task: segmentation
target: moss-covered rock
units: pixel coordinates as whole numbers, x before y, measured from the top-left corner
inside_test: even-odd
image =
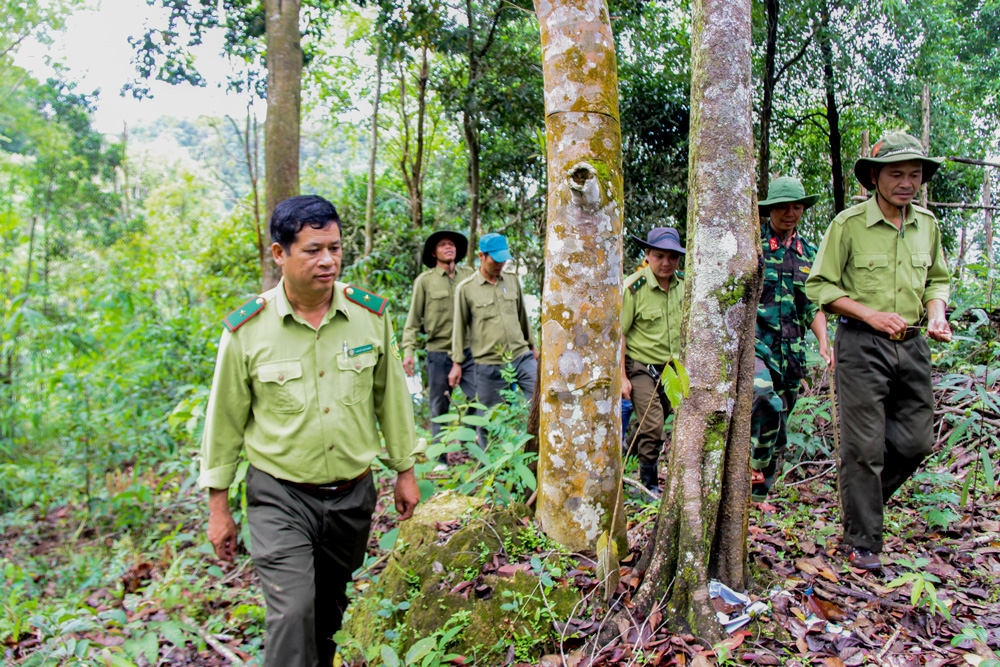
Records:
[[[500,664],[512,644],[521,658],[537,657],[553,635],[552,621],[569,619],[581,595],[574,586],[542,586],[539,577],[526,565],[517,565],[539,540],[527,507],[520,505],[498,510],[482,507],[481,501],[449,492],[431,497],[400,530],[399,545],[376,582],[369,583],[351,606],[345,623],[342,644],[344,652],[363,651],[370,656],[378,654],[377,647],[388,643],[401,656],[418,640],[437,635],[440,652],[465,654],[470,664],[484,665]],[[460,519],[462,528],[439,539],[439,526]],[[457,629],[446,647],[439,645],[446,628]],[[494,561],[514,566],[493,568]]]

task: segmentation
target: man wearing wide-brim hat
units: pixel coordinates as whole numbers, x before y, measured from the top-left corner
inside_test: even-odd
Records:
[[[650,230],[645,240],[632,236],[632,240],[645,250],[646,265],[625,279],[621,319],[622,331],[622,397],[632,401],[634,418],[638,420],[636,441],[641,482],[649,490],[658,492],[658,459],[664,444],[664,426],[671,409],[661,377],[664,372],[673,373],[666,366],[681,356],[681,327],[684,286],[683,278],[677,271],[681,256],[685,254],[678,232],[670,227],[657,227]]]
[[[756,322],[754,394],[751,427],[752,452],[751,457],[751,492],[754,502],[764,502],[773,483],[786,443],[787,421],[797,399],[802,379],[806,374],[805,334],[810,328],[817,337],[820,354],[827,363],[833,362],[828,351],[826,316],[806,297],[805,283],[816,252],[816,248],[799,235],[797,227],[805,211],[819,200],[819,195],[807,195],[799,179],[785,176],[774,179],[769,185],[767,198],[759,202],[764,275]]]
[[[437,436],[442,427],[434,418],[448,411],[451,397],[448,375],[452,367],[450,352],[452,337],[455,287],[473,273],[473,269],[461,263],[467,254],[468,242],[464,234],[449,230],[439,230],[428,236],[423,246],[422,263],[429,268],[415,278],[408,316],[403,331],[402,341],[403,367],[410,377],[415,373],[415,350],[418,344],[418,335],[422,330],[426,335],[425,346],[432,436]],[[472,360],[469,356],[460,386],[469,400],[475,396],[475,375]]]
[[[867,201],[841,212],[832,222],[823,239],[806,285],[808,297],[823,309],[839,316],[835,340],[837,393],[841,419],[840,450],[840,491],[843,508],[844,540],[852,566],[863,569],[879,569],[882,546],[883,505],[913,473],[932,448],[933,403],[928,342],[921,334],[925,322],[928,337],[944,343],[952,339],[944,308],[950,291],[950,275],[944,259],[940,231],[933,213],[912,203],[922,184],[930,180],[944,159],[927,157],[918,139],[895,131],[873,146],[871,156],[857,160],[854,175],[874,195]]]

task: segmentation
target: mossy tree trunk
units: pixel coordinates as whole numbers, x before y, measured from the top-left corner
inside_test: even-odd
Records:
[[[624,544],[624,518],[621,509],[621,383],[620,370],[623,188],[616,60],[608,7],[604,0],[535,0],[535,7],[541,31],[545,93],[549,193],[542,311],[541,394],[538,518],[546,534],[571,549],[592,549],[604,530]]]
[[[299,193],[299,157],[301,78],[303,63],[299,22],[301,0],[265,0],[266,47],[268,76],[267,85],[267,107],[265,127],[265,205],[267,222],[278,203]],[[274,263],[269,251],[271,240],[268,223],[262,265],[263,290],[267,290],[276,285],[281,276],[280,268]]]
[[[749,426],[753,381],[753,338],[760,277],[758,273],[759,233],[756,211],[751,103],[751,0],[694,0],[692,7],[692,71],[688,224],[687,287],[683,333],[685,344],[684,363],[690,375],[690,392],[677,411],[666,485],[652,541],[639,566],[647,572],[635,599],[637,606],[629,614],[644,616],[664,600],[663,615],[674,628],[712,639],[720,638],[721,631],[708,596],[707,582],[714,577],[737,589],[744,588],[749,487]]]

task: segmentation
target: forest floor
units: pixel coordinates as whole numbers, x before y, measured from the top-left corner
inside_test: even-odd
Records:
[[[845,564],[839,539],[838,508],[831,484],[834,474],[828,461],[798,466],[784,480],[769,503],[752,508],[750,520],[750,600],[764,602],[767,610],[714,646],[693,636],[669,634],[663,612],[656,611],[613,642],[596,647],[592,642],[607,612],[596,601],[600,589],[591,560],[577,555],[575,566],[556,582],[576,586],[592,601],[579,616],[553,622],[547,656],[539,662],[517,662],[512,645],[507,664],[580,665],[697,665],[726,664],[856,666],[961,665],[971,667],[996,667],[994,650],[1000,648],[1000,527],[995,496],[986,504],[960,506],[957,496],[942,494],[934,469],[920,474],[887,507],[883,570],[864,573]],[[112,586],[100,571],[89,573],[93,586],[82,585],[81,600],[67,600],[63,612],[40,613],[45,598],[58,599],[68,581],[85,575],[96,562],[93,555],[120,538],[80,528],[74,508],[66,507],[6,524],[0,555],[8,564],[19,564],[42,593],[40,600],[27,600],[12,586],[5,594],[5,625],[22,615],[20,631],[5,639],[4,664],[217,665],[258,661],[263,629],[260,592],[246,556],[230,565],[213,561],[204,543],[196,505],[177,503],[161,510],[154,525],[165,533],[157,552],[115,552],[124,575]],[[623,561],[616,605],[627,606],[643,574],[633,569],[655,519],[656,504],[629,494],[631,551]],[[384,478],[371,541],[369,575],[378,570],[382,535],[394,526],[389,480]],[[529,553],[488,558],[483,572],[530,571],[530,558],[545,554]],[[73,663],[71,656],[106,655],[104,662]],[[460,657],[450,657],[448,664],[473,664]],[[119,655],[133,656],[134,662],[116,661]],[[454,528],[440,525],[443,534]]]

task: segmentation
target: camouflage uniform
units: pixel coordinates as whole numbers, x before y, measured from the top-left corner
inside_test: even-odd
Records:
[[[764,284],[758,309],[756,328],[754,394],[751,424],[751,469],[762,471],[765,479],[763,488],[756,484],[753,490],[754,500],[763,500],[772,484],[786,444],[787,419],[796,401],[801,380],[805,375],[805,352],[804,337],[817,312],[817,306],[806,297],[805,283],[816,252],[816,248],[795,234],[787,248],[768,221],[761,228],[764,268]]]

